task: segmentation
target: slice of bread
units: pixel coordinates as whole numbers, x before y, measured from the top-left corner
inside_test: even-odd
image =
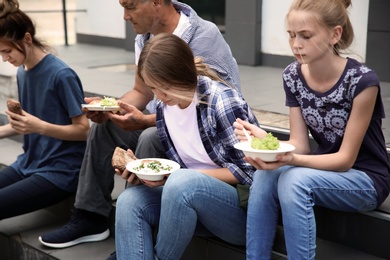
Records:
[[[136,158],[136,157],[125,150],[119,147],[116,147],[113,154],[112,159],[112,165],[114,169],[117,169],[121,171],[121,172],[125,171],[126,167],[126,165],[130,162],[137,159]]]
[[[20,102],[16,100],[12,99],[8,99],[7,102],[7,107],[9,111],[17,114],[22,115],[22,110]]]

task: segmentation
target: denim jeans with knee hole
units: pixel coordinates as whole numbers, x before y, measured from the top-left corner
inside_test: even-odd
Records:
[[[277,170],[271,171],[263,171],[259,170],[254,173],[253,182],[251,187],[248,208],[247,233],[247,259],[270,259],[276,230],[278,223],[279,212],[281,209],[288,257],[290,259],[314,259],[316,244],[316,226],[313,206],[318,205],[335,210],[356,212],[374,210],[377,205],[377,194],[372,181],[364,172],[353,169],[346,172],[333,172],[300,167],[285,166]]]
[[[142,185],[126,189],[118,198],[116,220],[116,242],[118,259],[154,259],[154,253],[157,259],[180,259],[190,241],[194,235],[198,235],[198,227],[202,226],[207,229],[207,233],[218,237],[230,243],[241,245],[245,245],[246,234],[246,212],[240,207],[236,189],[232,186],[195,170],[181,169],[171,174],[163,188],[149,188]],[[156,244],[153,249],[152,226],[159,225]]]

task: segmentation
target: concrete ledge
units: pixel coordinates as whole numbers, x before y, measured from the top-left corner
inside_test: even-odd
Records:
[[[17,90],[16,76],[12,76],[0,75],[0,96],[2,96],[8,98],[12,98],[16,99],[18,95]]]

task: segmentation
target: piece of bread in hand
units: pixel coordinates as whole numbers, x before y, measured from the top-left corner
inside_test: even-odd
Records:
[[[7,102],[7,107],[9,111],[17,114],[22,115],[22,110],[20,102],[16,100],[12,99],[8,99]]]
[[[137,159],[136,158],[134,155],[135,154],[130,154],[125,150],[119,147],[116,147],[113,154],[112,159],[112,165],[114,169],[117,169],[121,171],[122,172],[126,170],[126,165],[130,162]]]

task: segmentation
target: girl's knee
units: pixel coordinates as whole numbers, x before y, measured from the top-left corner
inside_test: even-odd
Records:
[[[271,192],[275,190],[277,186],[279,177],[280,174],[278,170],[274,171],[270,171],[258,170],[254,173],[253,178],[253,182],[251,186],[251,193],[261,193],[266,194]]]
[[[197,171],[185,169],[180,169],[171,174],[168,178],[164,186],[163,193],[163,198],[168,196],[170,197],[179,195],[182,196],[186,194],[188,190],[193,190],[196,185],[202,182],[200,180],[206,176],[202,173],[197,172]]]
[[[282,200],[286,199],[287,200],[294,200],[296,196],[301,196],[306,194],[310,192],[310,183],[312,175],[308,172],[306,168],[293,167],[288,169],[281,174],[279,178],[278,187],[279,198]]]
[[[138,186],[133,186],[135,187],[130,187],[124,190],[119,196],[117,200],[117,208],[121,208],[136,207],[136,206],[144,204],[148,197],[143,188],[144,187]]]
[[[311,178],[313,175],[309,168],[296,167],[292,167],[287,169],[280,175],[279,180],[279,185],[285,187],[290,187],[296,185],[304,185],[310,182]]]
[[[198,179],[200,179],[201,178],[203,174],[193,170],[183,169],[179,169],[171,174],[168,178],[166,183],[164,189],[168,187],[174,187],[179,188],[187,185],[191,183],[196,183]]]
[[[126,189],[118,196],[116,204],[117,204],[117,208],[121,208],[122,206],[122,204],[128,204],[130,200],[131,200],[133,196],[132,197],[130,189],[132,188],[128,188]]]

